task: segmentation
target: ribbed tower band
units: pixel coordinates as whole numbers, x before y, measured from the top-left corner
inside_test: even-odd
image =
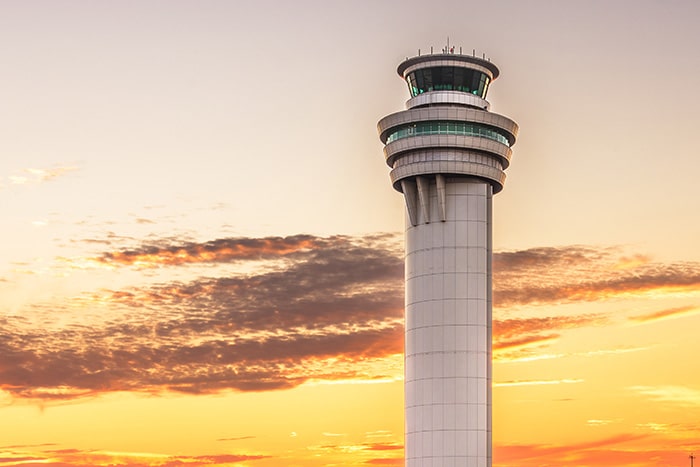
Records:
[[[446,53],[413,57],[400,64],[398,74],[407,81],[412,98],[407,102],[407,110],[387,116],[377,124],[394,188],[403,193],[406,202],[405,327],[405,466],[410,467],[492,467],[491,380],[492,294],[491,277],[492,240],[492,195],[502,189],[518,129],[517,124],[508,118],[488,112],[490,105],[485,99],[489,84],[500,74],[497,68],[488,60],[466,55]]]

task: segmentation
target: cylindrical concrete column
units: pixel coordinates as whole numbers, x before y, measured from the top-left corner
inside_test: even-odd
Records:
[[[446,220],[442,223],[438,218],[439,206],[437,184],[433,180],[429,186],[430,213],[435,213],[428,224],[421,218],[416,226],[407,221],[406,240],[406,326],[405,352],[406,465],[411,467],[426,466],[486,466],[491,464],[490,441],[491,437],[490,400],[491,373],[490,368],[491,308],[489,280],[490,273],[491,185],[472,179],[448,178],[445,187]]]

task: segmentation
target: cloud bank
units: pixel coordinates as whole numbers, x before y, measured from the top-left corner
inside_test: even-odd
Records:
[[[224,390],[261,391],[291,388],[312,380],[386,380],[395,377],[403,348],[403,254],[400,238],[390,235],[316,237],[307,234],[285,237],[229,238],[200,243],[168,239],[135,248],[109,250],[91,258],[92,263],[136,270],[158,268],[185,268],[197,264],[240,266],[242,272],[215,277],[203,276],[145,286],[87,292],[83,296],[58,302],[33,304],[22,315],[0,315],[0,388],[15,398],[54,400],[72,399],[112,391],[210,393]],[[521,349],[545,345],[571,328],[605,325],[611,317],[594,314],[559,316],[514,317],[506,311],[524,307],[604,300],[656,292],[697,290],[700,285],[700,265],[693,263],[657,264],[642,255],[623,256],[614,248],[571,247],[539,248],[494,254],[494,351],[517,352]],[[690,306],[638,317],[639,322],[666,318],[690,311]],[[87,320],[88,310],[100,319]],[[56,325],[59,316],[68,324]],[[255,268],[263,260],[266,268]]]

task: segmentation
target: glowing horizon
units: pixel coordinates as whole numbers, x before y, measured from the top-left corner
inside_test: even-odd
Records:
[[[0,258],[0,467],[114,467],[403,465],[403,199],[391,189],[374,125],[380,117],[403,106],[407,91],[394,69],[404,58],[440,45],[448,31],[451,44],[488,53],[503,71],[488,97],[493,111],[514,117],[522,128],[504,192],[494,198],[493,463],[506,467],[574,466],[681,467],[698,448],[700,388],[694,357],[700,349],[694,330],[700,323],[700,232],[694,123],[700,108],[697,6],[694,2],[555,3],[540,1],[478,5],[452,1],[430,10],[415,2],[345,3],[311,1],[241,4],[215,0],[204,2],[96,3],[79,0],[66,3],[9,1],[0,6],[4,69],[0,208],[4,237]]]

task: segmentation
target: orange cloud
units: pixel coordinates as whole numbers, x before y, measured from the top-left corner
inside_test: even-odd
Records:
[[[559,338],[561,334],[551,334],[529,335],[519,337],[514,339],[506,340],[497,334],[494,335],[493,351],[499,351],[517,349],[551,342]]]
[[[620,257],[614,268],[621,269],[629,269],[636,268],[643,265],[647,264],[652,260],[649,256],[641,254],[636,254],[629,256],[624,256]]]
[[[631,317],[629,319],[640,323],[644,323],[676,318],[696,314],[700,311],[699,307],[693,306],[684,306],[682,307],[678,307],[662,310],[648,314]]]
[[[557,331],[585,326],[598,326],[606,323],[608,318],[598,315],[580,315],[576,316],[545,317],[541,318],[513,318],[493,321],[493,348],[495,360],[513,361],[533,357],[529,350],[534,347],[540,347],[558,339],[561,335]]]
[[[405,461],[403,456],[399,458],[380,458],[372,459],[365,461],[365,464],[373,465],[396,466],[403,466]]]
[[[376,465],[404,465],[404,457],[382,457],[366,458],[367,453],[372,453],[372,455],[378,455],[382,452],[404,450],[404,445],[396,443],[364,443],[362,444],[332,444],[310,447],[309,449],[326,453],[358,453],[360,458],[365,457],[363,464]]]
[[[163,247],[157,246],[135,250],[128,250],[117,252],[109,252],[92,260],[96,262],[112,265],[133,265],[141,267],[147,267],[170,266],[197,263],[226,262],[247,259],[261,259],[273,256],[282,256],[317,246],[313,237],[307,236],[282,237],[255,239],[231,239],[219,240],[202,244],[196,243]]]
[[[162,266],[174,266],[199,263],[222,263],[245,260],[257,260],[284,257],[299,252],[341,246],[350,241],[356,244],[364,242],[370,245],[386,248],[386,245],[380,244],[381,240],[390,239],[394,236],[382,235],[369,236],[364,239],[337,236],[324,238],[307,235],[295,235],[297,236],[254,238],[233,238],[219,239],[203,243],[190,242],[174,244],[162,244],[158,243],[137,248],[105,253],[89,260],[94,262],[114,266],[137,266],[143,268],[150,268]]]
[[[688,460],[687,453],[689,449],[686,439],[673,438],[658,432],[652,431],[646,434],[634,433],[622,433],[606,438],[586,442],[566,444],[494,444],[494,465],[506,467],[536,467],[562,465],[581,467],[664,467],[686,465]]]
[[[510,338],[514,336],[521,336],[545,330],[552,331],[550,330],[576,328],[588,325],[602,325],[607,322],[607,318],[600,315],[592,314],[586,315],[533,318],[522,318],[494,320],[494,333],[500,338]]]
[[[218,454],[194,456],[170,456],[159,454],[106,452],[91,450],[68,449],[28,451],[5,448],[0,451],[0,464],[4,467],[46,466],[51,467],[91,467],[102,465],[116,467],[186,467],[215,466],[248,465],[248,463],[263,459],[268,459],[272,456],[256,454]]]
[[[568,445],[539,445],[535,444],[523,445],[494,445],[494,463],[506,467],[538,467],[544,464],[551,465],[574,465],[583,467],[594,466],[608,466],[665,465],[663,464],[649,464],[649,459],[643,449],[639,450],[632,448],[622,449],[623,446],[627,446],[631,443],[645,439],[649,435],[633,434],[620,434],[612,437]],[[630,463],[630,460],[642,461],[646,464]],[[607,453],[608,457],[603,456],[602,453]]]

